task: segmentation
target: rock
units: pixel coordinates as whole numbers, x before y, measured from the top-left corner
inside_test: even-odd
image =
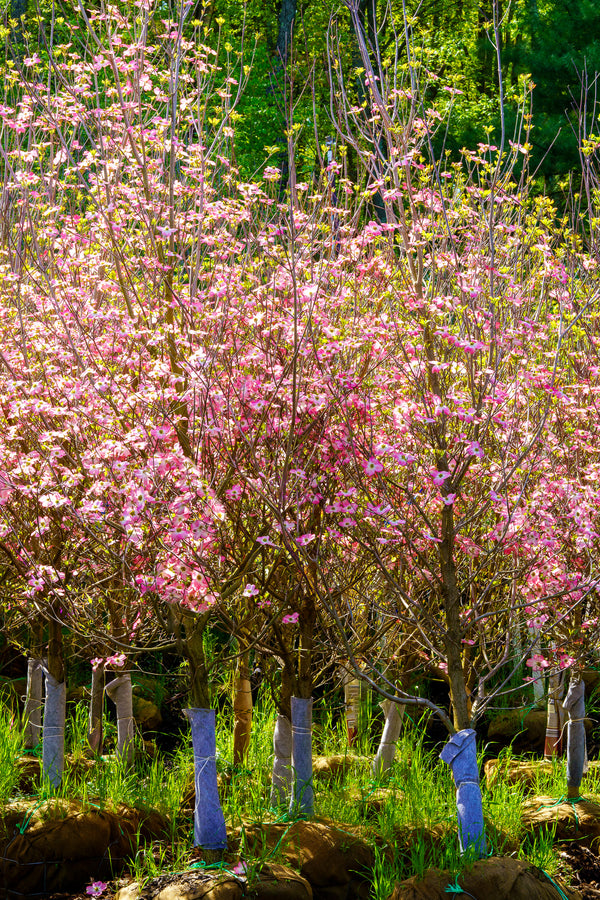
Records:
[[[116,892],[114,900],[138,900],[141,893],[141,887],[139,883],[135,881],[121,888]]]
[[[349,826],[337,826],[326,822],[302,821],[289,824],[251,824],[244,827],[245,846],[249,855],[263,855],[268,851],[276,853],[293,869],[310,883],[315,900],[350,900],[354,898],[368,898],[370,889],[368,874],[374,864],[374,852],[366,842],[352,833]]]
[[[153,702],[133,693],[132,696],[133,714],[136,721],[142,731],[156,731],[162,722],[162,716],[159,707]]]
[[[576,839],[579,843],[590,846],[598,841],[600,837],[600,803],[593,800],[584,799],[570,802],[563,798],[558,799],[544,796],[540,796],[527,801],[522,807],[522,823],[525,830],[533,832],[537,832],[549,827],[556,828],[556,839]]]
[[[556,900],[559,895],[558,890],[548,876],[527,861],[510,858],[493,857],[475,862],[472,867],[456,878],[447,871],[429,870],[421,880],[415,876],[396,885],[388,900],[447,900],[449,895],[448,888],[456,884],[465,891],[452,890],[450,895],[458,897],[470,896],[485,900]],[[582,900],[582,896],[578,891],[568,888],[560,882],[560,887],[567,900]]]
[[[252,881],[249,886],[252,897],[258,900],[312,900],[313,896],[312,888],[309,882],[291,868],[274,863],[260,868],[259,881]]]

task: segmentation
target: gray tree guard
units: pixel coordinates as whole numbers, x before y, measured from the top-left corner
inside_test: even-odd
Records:
[[[24,731],[25,747],[31,749],[37,747],[41,740],[42,732],[42,713],[43,705],[42,701],[43,687],[43,668],[41,659],[28,658],[27,683],[24,716],[25,727]]]
[[[218,792],[216,761],[216,735],[215,730],[216,718],[215,709],[190,708],[183,711],[191,725],[194,760],[195,793],[194,828],[194,845],[209,850],[220,850],[227,848],[227,836],[225,823]]]
[[[66,682],[59,682],[44,668],[45,680],[45,696],[42,747],[42,767],[43,777],[47,778],[54,787],[58,787],[61,782],[64,765],[64,741],[66,706]]]
[[[273,742],[274,753],[270,802],[271,807],[287,806],[290,801],[292,786],[292,726],[288,717],[282,714],[278,714],[274,729]]]
[[[312,699],[291,697],[292,725],[292,761],[293,783],[289,810],[291,815],[312,816],[314,809],[314,794],[312,780]]]
[[[567,791],[568,797],[575,797],[579,796],[586,759],[586,742],[584,722],[585,714],[585,683],[579,678],[571,680],[567,694],[563,702],[563,707],[567,712],[568,716],[567,733]]]
[[[475,734],[474,729],[463,729],[451,737],[440,754],[440,758],[451,767],[456,787],[456,799],[461,853],[472,847],[479,857],[486,853],[486,841],[483,818],[482,802],[476,751]]]
[[[115,703],[117,714],[117,755],[131,763],[133,759],[135,728],[135,720],[133,714],[133,702],[131,678],[130,674],[126,673],[117,677],[106,686],[105,690],[110,699]]]

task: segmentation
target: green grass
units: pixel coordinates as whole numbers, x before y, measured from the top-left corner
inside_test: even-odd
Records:
[[[375,868],[371,875],[373,900],[387,899],[395,882],[435,867],[458,874],[467,862],[459,853],[456,822],[455,789],[449,768],[439,761],[438,753],[424,747],[424,724],[406,717],[392,768],[382,780],[373,779],[369,763],[359,765],[344,777],[329,781],[315,779],[315,816],[332,821],[365,838],[375,849]],[[157,809],[171,822],[170,840],[141,848],[132,863],[133,875],[142,882],[161,872],[184,870],[191,860],[193,822],[189,807],[193,794],[193,757],[189,733],[184,732],[175,755],[148,757],[139,741],[133,769],[110,753],[91,762],[87,743],[87,707],[82,703],[71,707],[66,734],[69,759],[63,782],[57,792],[39,781],[32,786],[34,794],[39,800],[52,795],[96,806],[116,807],[121,803],[144,809]],[[264,697],[254,711],[250,749],[244,767],[232,767],[233,712],[218,716],[217,766],[221,780],[223,809],[228,826],[242,829],[245,824],[276,819],[278,814],[268,811],[272,760],[272,735],[277,711]],[[489,789],[482,780],[482,792],[490,852],[527,858],[552,876],[558,871],[559,859],[552,829],[534,837],[523,834],[520,812],[528,794],[523,784],[509,785],[501,772]],[[333,721],[331,710],[315,704],[315,752],[322,755],[373,755],[382,721],[374,706],[367,706],[362,718],[366,733],[350,751],[342,718]],[[15,760],[23,753],[22,732],[5,707],[0,704],[0,803],[17,797],[19,773]],[[550,772],[538,774],[531,793],[559,798],[565,791],[565,761],[555,761]],[[583,783],[585,793],[600,794],[600,773],[594,773]],[[245,856],[250,874],[258,868],[263,859]],[[513,759],[509,751],[502,753],[502,764],[508,766]],[[189,808],[181,809],[185,797]],[[108,744],[112,741],[109,725]]]
[[[19,779],[19,771],[16,765],[16,760],[24,753],[24,739],[23,730],[18,720],[7,705],[3,703],[0,696],[0,803],[6,803],[15,793]]]

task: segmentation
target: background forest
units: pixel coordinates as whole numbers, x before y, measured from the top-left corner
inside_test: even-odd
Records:
[[[356,0],[357,12],[374,51],[376,68],[384,79],[394,67],[398,75],[410,65],[421,72],[422,101],[433,104],[445,116],[451,103],[453,109],[437,142],[457,159],[460,148],[485,140],[497,141],[500,124],[500,70],[508,135],[523,126],[523,114],[529,114],[530,169],[539,188],[562,205],[567,203],[573,171],[580,168],[580,148],[591,127],[585,112],[593,107],[600,64],[600,7],[592,0],[426,0],[394,0],[390,8],[379,0]],[[333,53],[340,48],[358,99],[365,98],[360,55],[350,13],[335,0],[191,0],[185,27],[188,37],[197,31],[208,46],[229,45],[231,54],[248,66],[248,82],[237,110],[235,152],[242,179],[258,175],[268,155],[283,154],[286,124],[293,124],[298,178],[305,179],[323,163],[316,138],[324,145],[328,137],[337,143],[330,122],[329,72]],[[68,27],[82,21],[76,4],[50,0],[12,0],[5,8],[5,50],[8,60],[28,49],[47,59],[48,42],[61,43],[68,35]],[[328,45],[329,24],[335,18],[338,48]],[[164,0],[164,18],[173,15],[173,0]],[[91,11],[100,4],[87,1],[84,6]]]

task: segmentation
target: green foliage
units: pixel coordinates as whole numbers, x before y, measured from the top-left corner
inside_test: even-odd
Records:
[[[466,0],[459,4],[438,0],[409,4],[406,23],[399,0],[392,0],[389,15],[381,2],[375,4],[382,76],[391,81],[400,78],[408,60],[403,35],[409,33],[413,68],[428,101],[444,115],[451,109],[449,124],[436,141],[438,152],[443,145],[458,160],[460,148],[485,140],[487,127],[498,144],[500,123],[498,66],[494,41],[494,11],[498,26],[507,138],[513,139],[522,127],[523,98],[532,90],[531,167],[550,189],[561,190],[566,176],[579,166],[578,119],[582,93],[581,73],[600,71],[600,9],[589,0],[515,0],[511,3],[491,0]],[[338,49],[350,89],[361,81],[352,71],[356,66],[356,41],[347,12],[331,2],[316,4],[298,2],[289,65],[285,72],[277,55],[279,4],[215,0],[209,4],[197,3],[186,19],[186,36],[195,43],[201,41],[229,59],[222,71],[223,80],[232,74],[239,83],[247,79],[235,117],[234,158],[243,179],[255,178],[266,164],[282,165],[288,150],[287,128],[295,127],[293,143],[298,180],[309,180],[319,160],[319,147],[334,131],[330,116],[330,88],[328,76],[332,47],[326,39],[332,17],[340,37]],[[41,73],[48,64],[48,47],[85,39],[86,25],[76,5],[30,0],[26,15],[20,20],[18,41],[10,15],[11,3],[5,4],[4,53],[3,69],[37,53]],[[179,7],[174,0],[157,5],[151,28],[161,41],[161,17],[169,12],[176,18]],[[132,41],[140,15],[139,7],[126,0],[115,4],[132,24]],[[460,90],[461,94],[447,94],[447,86]]]
[[[24,739],[23,730],[14,714],[10,711],[10,707],[4,702],[4,698],[0,695],[0,803],[5,803],[14,793],[18,782],[19,774],[16,763],[18,759],[24,752]]]

